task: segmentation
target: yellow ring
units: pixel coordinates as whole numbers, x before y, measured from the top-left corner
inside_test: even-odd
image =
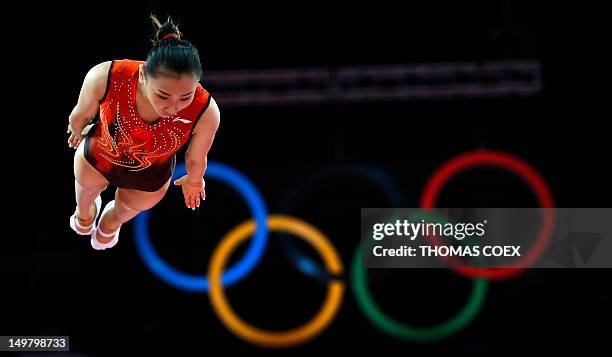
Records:
[[[274,331],[264,330],[253,326],[240,319],[228,302],[221,281],[222,272],[229,257],[236,247],[252,235],[256,227],[255,221],[250,219],[233,228],[221,241],[213,253],[209,267],[209,294],[213,310],[228,329],[236,335],[248,342],[266,347],[287,347],[303,343],[321,333],[332,321],[339,309],[344,295],[344,283],[333,279],[327,284],[328,290],[325,300],[321,308],[311,320],[299,327],[284,331]],[[311,225],[299,219],[293,217],[280,215],[270,215],[267,220],[269,231],[281,231],[299,236],[313,246],[321,255],[328,271],[333,274],[343,274],[343,265],[335,249],[323,233]]]

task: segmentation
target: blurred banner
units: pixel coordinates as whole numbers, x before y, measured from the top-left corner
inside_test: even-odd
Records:
[[[388,101],[399,100],[486,97],[531,96],[539,94],[542,88],[541,69],[540,61],[535,59],[509,59],[492,61],[408,64],[335,67],[271,69],[259,70],[239,70],[207,71],[204,78],[205,84],[224,107],[290,105]]]

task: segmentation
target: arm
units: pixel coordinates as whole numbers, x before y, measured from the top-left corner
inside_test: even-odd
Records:
[[[205,200],[204,185],[203,177],[207,166],[207,155],[211,147],[220,122],[220,110],[212,97],[209,106],[201,117],[193,131],[189,146],[185,154],[185,162],[187,175],[175,181],[175,185],[182,185],[186,206],[193,209],[199,206],[200,195]]]
[[[71,113],[69,117],[68,133],[71,133],[68,142],[69,146],[76,149],[83,137],[82,132],[84,128],[96,114],[99,109],[99,102],[105,94],[107,85],[108,73],[112,62],[108,61],[97,65],[90,69],[85,77],[79,96],[78,101]]]

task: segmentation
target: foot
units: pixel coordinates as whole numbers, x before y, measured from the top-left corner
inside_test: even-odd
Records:
[[[104,244],[110,242],[114,237],[114,233],[119,229],[121,225],[112,225],[112,222],[109,222],[108,214],[110,214],[110,210],[102,216],[98,225],[98,229],[104,234],[97,234],[95,239]]]
[[[94,249],[99,250],[103,250],[114,247],[118,242],[121,225],[116,228],[111,225],[112,221],[108,225],[109,219],[108,213],[114,208],[114,200],[108,203],[104,208],[102,212],[102,216],[99,223],[98,227],[93,231],[91,238],[91,244]]]

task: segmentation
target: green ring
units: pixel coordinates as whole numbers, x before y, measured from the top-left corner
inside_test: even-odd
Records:
[[[465,328],[475,317],[481,309],[486,298],[488,287],[488,280],[481,278],[473,279],[473,285],[471,293],[464,307],[455,315],[448,320],[436,325],[420,327],[401,323],[393,319],[384,313],[374,300],[367,286],[366,269],[362,267],[361,256],[361,244],[359,244],[353,258],[351,270],[351,286],[359,307],[368,319],[376,326],[384,332],[397,338],[414,342],[431,342],[445,338]]]

